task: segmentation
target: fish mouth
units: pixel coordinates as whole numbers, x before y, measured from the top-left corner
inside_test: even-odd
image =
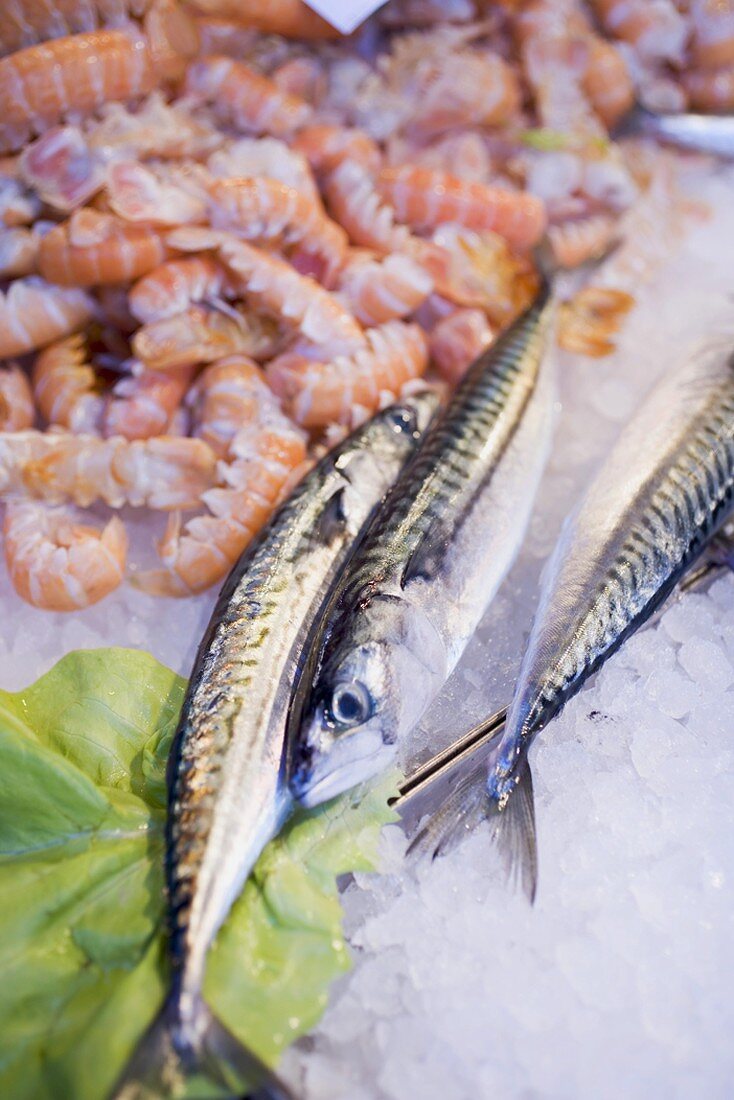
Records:
[[[293,775],[291,790],[294,798],[304,809],[311,809],[335,798],[365,781],[374,777],[382,768],[374,754],[349,761],[320,775],[312,773],[310,777],[305,773]]]

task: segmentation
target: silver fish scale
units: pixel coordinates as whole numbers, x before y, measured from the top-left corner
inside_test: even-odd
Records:
[[[305,550],[314,541],[318,520],[341,478],[336,474],[323,480],[318,491],[300,489],[279,514],[279,528],[247,559],[247,583],[241,585],[241,574],[234,574],[220,596],[216,627],[205,636],[200,650],[204,655],[190,684],[184,708],[186,718],[178,735],[177,767],[171,789],[168,835],[168,863],[169,893],[172,915],[172,951],[175,956],[181,949],[180,937],[185,936],[188,912],[196,885],[196,872],[206,846],[220,782],[238,714],[244,706],[259,662],[257,654],[269,634],[268,622],[277,614]],[[273,566],[278,559],[287,573],[275,581]]]
[[[662,483],[654,489],[639,516],[625,518],[630,522],[628,537],[604,573],[595,596],[591,598],[587,613],[580,617],[572,643],[560,651],[523,723],[522,739],[529,739],[549,722],[578,687],[662,602],[709,539],[723,523],[734,501],[734,369],[729,389],[713,396],[704,417],[684,445]]]
[[[531,396],[546,346],[546,336],[551,320],[550,290],[546,287],[522,318],[473,365],[442,415],[430,430],[417,454],[396,483],[378,517],[357,552],[349,576],[339,595],[339,609],[329,637],[338,636],[340,623],[349,621],[352,607],[364,607],[389,576],[404,584],[418,555],[425,552],[427,543],[435,553],[434,567],[440,565],[440,557],[450,545],[457,529],[499,462]]]
[[[247,813],[258,813],[256,791],[242,789],[238,777],[269,775],[262,788],[280,785],[278,762],[284,749],[285,713],[298,645],[321,601],[332,572],[349,550],[353,539],[407,459],[437,402],[434,395],[423,394],[378,414],[322,460],[293,493],[241,559],[223,587],[207,631],[201,642],[169,759],[166,870],[169,904],[170,954],[175,963],[173,987],[179,996],[185,982],[195,989],[203,972],[203,956],[248,871],[251,836],[234,837],[235,830],[249,828]]]

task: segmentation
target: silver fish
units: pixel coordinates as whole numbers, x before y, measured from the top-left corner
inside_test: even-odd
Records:
[[[668,114],[656,114],[638,106],[630,117],[628,128],[682,148],[727,158],[734,158],[734,115],[709,115],[690,113]]]
[[[331,576],[345,560],[357,535],[407,460],[439,402],[428,391],[382,411],[328,455],[308,475],[237,564],[223,588],[196,659],[169,761],[169,801],[166,868],[169,910],[169,951],[173,977],[166,1005],[130,1065],[120,1097],[135,1096],[134,1085],[156,1073],[228,1063],[244,1076],[267,1082],[265,1096],[288,1095],[208,1010],[201,997],[207,952],[265,845],[279,830],[294,806],[282,775],[287,705],[302,643],[324,597]]]
[[[370,778],[394,762],[397,742],[415,725],[450,674],[515,557],[527,523],[549,447],[554,389],[551,364],[544,359],[555,308],[546,285],[531,308],[474,364],[395,485],[344,574],[335,585],[308,651],[312,661],[293,702],[289,735],[291,789],[301,804],[312,807]]]
[[[531,777],[526,755],[534,739],[607,658],[655,612],[730,516],[734,501],[734,353],[730,342],[708,346],[656,386],[624,432],[563,529],[542,579],[540,601],[504,728],[496,736],[480,773],[466,776],[414,843],[419,847],[441,848],[483,816],[492,819],[494,833],[509,866],[517,870],[529,895],[533,897],[537,873]]]

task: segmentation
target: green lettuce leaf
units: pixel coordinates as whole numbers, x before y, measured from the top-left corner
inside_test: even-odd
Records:
[[[163,866],[165,803],[165,763],[184,695],[185,682],[146,653],[132,650],[103,649],[71,653],[28,689],[17,693],[0,692],[0,1067],[0,1096],[19,1100],[101,1100],[106,1097],[140,1037],[163,1002],[166,985]],[[273,1065],[284,1048],[316,1023],[326,1004],[329,983],[350,965],[341,927],[337,877],[350,871],[374,869],[380,827],[394,817],[386,804],[395,782],[392,777],[358,802],[344,799],[297,818],[266,850],[211,951],[204,993],[208,1003],[233,1032],[265,1061]]]

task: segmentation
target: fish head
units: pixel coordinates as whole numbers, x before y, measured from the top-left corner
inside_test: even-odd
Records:
[[[300,714],[298,735],[292,749],[291,793],[304,806],[313,807],[375,777],[396,764],[399,740],[416,725],[427,703],[445,676],[445,652],[431,653],[432,637],[422,644],[421,631],[407,625],[411,618],[399,597],[382,597],[358,612],[359,628],[351,632],[346,645],[337,645],[322,664]]]

